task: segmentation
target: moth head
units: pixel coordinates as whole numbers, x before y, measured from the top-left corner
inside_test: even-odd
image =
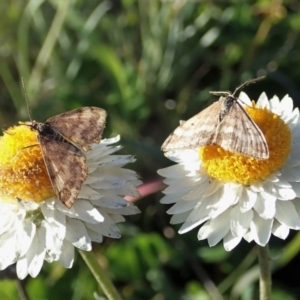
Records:
[[[30,127],[31,129],[35,129],[37,128],[39,123],[33,120],[32,121],[28,121],[24,122],[19,121],[20,126],[21,125],[24,125]]]

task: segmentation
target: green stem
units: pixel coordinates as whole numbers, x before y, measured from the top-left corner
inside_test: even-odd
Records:
[[[26,291],[25,282],[19,279],[16,280],[19,296],[21,300],[28,300],[30,299]]]
[[[121,300],[121,298],[111,281],[106,273],[100,266],[95,256],[92,252],[83,251],[79,250],[79,252],[92,273],[94,277],[100,286],[102,290],[106,296],[108,300]]]
[[[269,249],[267,244],[265,247],[258,246],[258,254],[260,270],[260,300],[270,300],[271,298],[271,273],[270,264]]]

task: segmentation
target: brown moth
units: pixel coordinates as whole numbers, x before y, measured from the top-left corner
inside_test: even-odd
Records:
[[[105,126],[106,116],[106,111],[100,108],[94,107],[85,107],[66,112],[50,118],[44,123],[40,123],[35,121],[20,123],[28,126],[33,130],[37,132],[37,136],[42,152],[43,157],[52,186],[59,200],[68,208],[72,207],[80,191],[82,185],[88,175],[88,168],[86,162],[85,152],[91,149],[91,145],[95,143],[99,143],[101,138],[102,133]]]
[[[265,138],[262,132],[245,110],[237,97],[235,97],[236,92],[245,86],[255,82],[264,78],[261,77],[256,79],[247,81],[237,88],[234,93],[226,92],[210,92],[214,95],[220,96],[219,100],[208,107],[176,128],[172,134],[166,139],[162,146],[162,150],[166,151],[197,148],[202,146],[213,145],[219,145],[224,149],[231,152],[238,153],[258,159],[263,160],[269,158],[269,149]]]

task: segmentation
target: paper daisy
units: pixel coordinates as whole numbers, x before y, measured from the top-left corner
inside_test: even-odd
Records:
[[[130,215],[139,213],[138,208],[123,199],[126,195],[135,197],[139,195],[136,188],[141,182],[134,171],[122,167],[126,164],[136,160],[130,155],[114,155],[122,146],[109,146],[119,141],[119,137],[102,140],[99,144],[95,144],[86,155],[89,174],[82,186],[79,195],[72,208],[68,209],[55,196],[42,156],[41,149],[37,143],[36,133],[27,126],[22,125],[7,129],[0,141],[0,269],[3,269],[16,262],[17,276],[22,279],[29,275],[35,278],[40,271],[45,260],[49,262],[58,261],[67,268],[71,268],[74,260],[74,247],[87,251],[92,250],[92,242],[102,243],[103,237],[120,238],[120,232],[115,224],[124,221],[123,215]]]
[[[239,98],[245,104],[244,108],[261,130],[266,138],[270,154],[269,159],[259,160],[254,158],[228,152],[217,146],[206,146],[199,149],[189,149],[166,152],[166,156],[179,164],[157,171],[161,175],[167,178],[163,181],[169,186],[164,190],[165,197],[160,201],[165,204],[174,204],[167,212],[172,215],[171,224],[183,223],[178,232],[182,234],[202,225],[198,232],[198,240],[207,239],[210,246],[214,246],[222,240],[226,250],[230,252],[243,238],[249,242],[253,241],[261,246],[266,246],[272,234],[282,239],[288,236],[290,229],[299,230],[300,226],[300,156],[300,134],[299,109],[293,109],[293,100],[287,95],[280,101],[276,95],[269,101],[265,93],[260,96],[256,105],[252,103],[246,94],[242,92]]]

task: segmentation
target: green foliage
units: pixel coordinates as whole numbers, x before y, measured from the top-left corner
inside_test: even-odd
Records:
[[[55,0],[1,1],[2,17],[0,21],[1,44],[0,49],[1,60],[0,65],[0,117],[3,126],[12,125],[19,119],[28,120],[25,101],[20,86],[20,77],[23,77],[33,118],[42,121],[51,116],[80,106],[89,105],[102,107],[108,111],[108,122],[104,137],[121,134],[124,153],[132,153],[138,158],[133,168],[140,173],[145,182],[157,176],[155,171],[171,163],[160,152],[160,145],[181,119],[190,117],[215,100],[208,92],[214,90],[231,90],[247,79],[267,74],[267,80],[252,86],[249,95],[255,99],[264,89],[269,96],[289,94],[299,101],[300,95],[297,81],[300,77],[299,61],[300,57],[300,14],[298,1],[221,1],[113,0],[109,1]],[[95,250],[100,259],[104,260],[117,288],[125,299],[213,299],[212,292],[203,282],[203,273],[215,284],[225,299],[257,299],[257,281],[256,256],[252,249],[253,245],[243,243],[230,253],[226,253],[221,245],[210,249],[205,242],[197,242],[196,231],[180,236],[168,225],[169,219],[164,207],[158,203],[160,195],[151,195],[140,201],[141,215],[122,227],[123,236],[120,241],[106,241]],[[78,256],[73,269],[66,270],[57,264],[45,264],[43,271],[36,279],[28,278],[26,286],[31,299],[94,299],[93,294],[99,288],[85,265]],[[274,299],[296,299],[300,285],[286,280],[294,272],[289,269],[289,263],[298,254],[299,242],[292,247],[287,246],[290,255],[279,261],[274,279]],[[0,284],[0,299],[18,299],[16,283],[3,280]],[[276,240],[273,246],[280,253],[284,244]]]
[[[3,280],[0,284],[0,295],[1,299],[13,300],[18,299],[19,299],[18,294],[17,285],[15,282],[7,280]]]

